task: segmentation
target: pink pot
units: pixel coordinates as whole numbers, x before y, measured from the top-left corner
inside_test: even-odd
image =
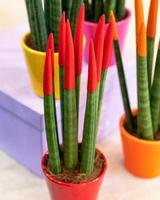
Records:
[[[119,41],[121,50],[123,50],[123,48],[126,36],[128,29],[129,24],[131,16],[131,14],[130,10],[126,9],[126,17],[122,20],[118,22],[117,21],[117,25],[119,36]],[[86,43],[84,57],[85,61],[88,62],[88,56],[90,40],[94,37],[94,34],[96,29],[97,23],[85,21],[84,31],[86,39]],[[110,60],[110,65],[114,65],[115,63],[114,49],[113,51],[112,49],[111,62]],[[105,25],[106,31],[108,27],[108,24]]]
[[[99,151],[104,161],[104,166],[103,170],[99,176],[100,177],[98,177],[92,181],[85,183],[77,184],[65,183],[60,181],[56,179],[49,173],[47,168],[46,165],[46,160],[48,156],[48,154],[45,154],[42,159],[42,168],[48,188],[50,194],[51,200],[92,200],[96,200],[98,195],[99,190],[104,176],[107,169],[107,162],[105,156],[98,150],[96,151]]]

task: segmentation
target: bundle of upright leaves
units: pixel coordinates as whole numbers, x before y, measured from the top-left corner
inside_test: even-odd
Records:
[[[65,21],[65,13],[63,13],[60,28],[59,49],[60,79],[61,93],[60,95],[61,107],[63,139],[63,152],[60,153],[58,138],[58,131],[54,122],[56,122],[56,116],[55,101],[53,93],[46,93],[48,87],[50,91],[54,87],[52,83],[53,81],[49,74],[51,72],[47,69],[47,65],[45,65],[44,83],[44,95],[45,117],[49,156],[49,164],[50,170],[54,173],[61,173],[62,167],[60,163],[59,165],[60,160],[63,161],[65,168],[72,170],[76,168],[77,164],[81,161],[80,166],[80,171],[89,175],[93,174],[94,166],[95,150],[97,131],[98,133],[98,125],[104,89],[106,74],[110,59],[113,35],[113,25],[110,24],[105,36],[104,28],[105,20],[104,14],[101,18],[98,24],[96,32],[94,37],[90,44],[89,55],[88,77],[87,96],[85,118],[84,123],[82,144],[80,150],[80,158],[78,152],[78,123],[79,103],[80,81],[82,69],[83,47],[82,49],[83,41],[84,13],[85,13],[84,4],[82,4],[78,17],[74,40],[73,39],[69,20]],[[51,45],[48,45],[47,52],[50,52]],[[46,59],[52,55],[46,53]],[[108,47],[103,48],[105,42]],[[97,50],[102,49],[101,52]],[[56,155],[52,154],[56,152]],[[53,156],[55,160],[52,160]],[[54,58],[50,59],[50,61]]]
[[[110,18],[110,11],[112,10],[114,13],[118,21],[123,19],[125,16],[125,0],[90,0],[84,0],[84,1],[86,8],[86,17],[88,21],[91,21],[98,22],[99,19],[102,14],[105,13],[106,17],[106,22],[109,22]]]
[[[89,55],[88,81],[88,87],[86,107],[84,126],[83,134],[82,147],[82,162],[81,164],[82,172],[90,174],[92,174],[94,166],[95,147],[98,130],[100,116],[103,97],[105,85],[107,70],[109,65],[111,53],[113,37],[113,26],[111,22],[105,36],[104,28],[105,22],[105,17],[106,16],[102,15],[98,23],[96,31],[93,40],[90,44]]]
[[[52,35],[49,36],[47,48],[45,65],[44,76],[44,108],[45,118],[46,136],[48,145],[49,157],[49,166],[52,172],[58,173],[61,171],[60,158],[58,139],[57,131],[57,126],[56,113],[54,103],[55,105],[54,93],[53,76],[54,72],[53,61],[53,56],[54,50],[53,45],[54,43]]]
[[[136,38],[137,70],[137,91],[138,107],[137,124],[134,124],[134,120],[131,111],[128,95],[123,66],[122,60],[119,47],[118,38],[114,38],[114,46],[117,63],[118,74],[122,93],[123,101],[124,106],[126,114],[128,126],[130,132],[137,131],[137,137],[139,137],[148,140],[152,140],[157,139],[158,132],[160,123],[160,72],[159,68],[160,60],[160,51],[158,46],[158,51],[156,61],[155,71],[153,71],[153,66],[154,48],[156,28],[158,8],[158,0],[151,0],[148,20],[147,33],[144,22],[143,5],[142,0],[135,0],[135,5],[136,27]],[[115,31],[117,33],[116,24],[114,21]],[[112,15],[112,20],[114,20],[113,13]],[[151,79],[153,75],[153,80]]]
[[[59,31],[59,27],[61,19],[62,11],[65,11],[67,15],[67,18],[69,18],[71,22],[72,26],[72,30],[73,36],[75,31],[75,26],[77,19],[79,9],[81,4],[82,4],[82,0],[74,1],[76,0],[44,0],[44,6],[42,2],[42,0],[25,0],[27,11],[30,28],[32,38],[34,42],[33,46],[35,46],[37,50],[41,51],[45,51],[46,41],[47,43],[47,38],[51,32],[54,34],[55,42],[55,47],[56,51],[58,49]]]

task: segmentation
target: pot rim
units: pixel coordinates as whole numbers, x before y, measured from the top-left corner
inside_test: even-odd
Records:
[[[37,55],[45,56],[46,52],[44,52],[33,49],[26,44],[27,37],[32,34],[29,32],[27,32],[23,37],[21,41],[21,44],[22,46],[25,50]],[[56,52],[54,54],[55,56],[59,56],[57,55],[60,53]]]
[[[48,180],[56,184],[67,187],[72,187],[76,188],[84,186],[87,184],[91,184],[95,182],[98,182],[100,178],[101,179],[103,177],[108,167],[107,162],[107,160],[103,153],[98,149],[96,147],[96,151],[98,151],[102,157],[103,158],[103,162],[104,166],[103,169],[98,177],[93,180],[83,183],[75,184],[77,183],[66,183],[59,180],[50,175],[50,173],[49,173],[45,164],[46,158],[48,156],[48,152],[45,153],[42,158],[41,165],[43,173]]]
[[[126,20],[130,19],[132,14],[130,10],[131,9],[126,8],[125,11],[126,9],[126,14],[125,18],[121,20],[116,22],[117,24],[117,26],[119,26],[125,23]],[[95,22],[85,20],[85,25],[94,27],[94,26],[98,24]],[[109,23],[104,24],[107,25],[109,25]]]
[[[129,139],[134,141],[135,142],[147,145],[160,145],[160,141],[158,141],[152,140],[154,141],[142,139],[136,137],[132,135],[125,129],[124,124],[126,120],[126,115],[125,113],[121,116],[119,124],[121,135],[123,135]],[[132,112],[133,116],[136,116],[138,112],[138,109],[132,109]]]
[[[24,50],[25,48],[25,50],[37,55],[45,56],[46,52],[44,52],[37,50],[33,49],[26,44],[27,37],[32,34],[29,32],[28,32],[22,37],[21,44],[23,48]],[[83,37],[83,45],[85,45],[86,41],[85,34]],[[59,55],[59,52],[54,52],[54,55],[57,56]]]

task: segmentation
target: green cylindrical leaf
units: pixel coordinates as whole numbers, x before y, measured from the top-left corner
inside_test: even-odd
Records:
[[[70,17],[70,15],[72,7],[72,0],[62,0],[62,4],[63,12],[64,10],[66,14],[66,18],[69,19]]]
[[[45,22],[44,15],[43,11],[42,4],[41,0],[26,0],[26,5],[28,16],[30,27],[31,32],[33,40],[34,40],[35,45],[38,51],[39,50],[44,51],[45,49],[47,38],[47,32]]]
[[[120,1],[118,0],[106,0],[105,3],[105,8],[104,6],[106,17],[106,22],[108,23],[110,20],[110,11],[112,10],[114,13],[114,15],[116,11],[116,7],[117,1]]]
[[[132,132],[134,129],[134,122],[131,112],[130,104],[128,94],[126,82],[125,77],[123,65],[121,56],[120,51],[120,49],[119,44],[117,40],[114,40],[114,48],[116,59],[118,74],[120,85],[123,102],[123,105],[125,110],[128,126],[129,131]]]
[[[72,32],[73,38],[74,36],[76,25],[78,14],[80,7],[83,1],[84,0],[72,0],[72,7],[70,16],[70,20]]]
[[[53,96],[44,96],[44,105],[45,123],[46,133],[48,146],[49,156],[49,166],[50,170],[54,173],[59,173],[61,172],[60,157],[59,150],[58,137],[56,129],[56,123],[55,116],[54,111],[55,113],[53,102]]]
[[[59,145],[59,141],[58,134],[59,136],[58,131],[58,123],[57,119],[56,106],[55,94],[55,90],[53,93],[53,100],[54,112],[55,126],[57,135],[58,147]],[[54,85],[54,80],[53,83],[53,88],[55,88]]]
[[[45,51],[46,47],[47,37],[47,32],[45,20],[44,15],[42,4],[41,0],[33,0],[33,8],[32,12],[35,13],[35,18],[36,22],[35,26],[37,26],[38,32],[38,38],[40,45],[40,47],[39,47],[41,51]]]
[[[151,87],[152,83],[152,79],[153,65],[154,51],[154,47],[155,39],[153,38],[149,38],[148,36],[147,41],[147,59],[148,73],[149,90]]]
[[[103,0],[92,0],[92,10],[93,14],[92,18],[94,22],[98,22],[98,21],[103,13],[103,6],[104,8]]]
[[[151,109],[152,119],[153,131],[156,139],[156,135],[158,131],[159,124],[160,108],[160,50],[159,48],[157,55],[155,70],[154,76],[153,83],[151,90]]]
[[[77,78],[76,76],[76,98],[77,112],[77,118],[78,120],[79,110],[79,105],[80,91],[80,81],[81,79],[79,75]]]
[[[152,122],[150,105],[150,101],[148,84],[148,80],[147,65],[147,58],[138,56],[137,65],[137,79],[138,103],[138,134],[142,137],[147,140],[152,140],[154,139],[152,126]]]
[[[76,96],[75,91],[68,90],[64,90],[64,161],[65,167],[69,169],[73,169],[76,167],[78,160],[78,143],[77,118],[76,98]]]
[[[86,110],[85,117],[84,128],[83,133],[83,137],[81,153],[81,171],[84,173],[89,174],[89,175],[93,173],[94,166],[95,152],[96,134],[95,135],[96,117],[96,110],[95,112],[97,102],[96,97],[97,99],[97,94],[95,93],[88,93],[87,98]]]
[[[101,80],[100,84],[99,99],[99,103],[98,108],[100,114],[100,112],[102,103],[104,92],[106,80],[107,70],[102,69]]]
[[[99,103],[100,89],[100,83],[98,83],[97,86],[96,99],[96,111],[95,109],[96,115],[96,121],[98,121],[98,119],[99,115],[98,117],[99,109]],[[95,134],[97,134],[97,129],[95,129]],[[97,128],[97,125],[96,126]]]
[[[50,0],[44,0],[44,10],[46,25],[48,35],[51,33],[50,28],[50,11],[51,7],[50,9],[51,5],[50,6],[51,2]]]
[[[101,79],[99,91],[99,96],[98,107],[97,122],[96,129],[96,133],[98,133],[99,122],[100,120],[100,116],[102,104],[104,92],[106,80],[107,70],[104,70],[102,69]]]
[[[62,9],[61,0],[49,0],[51,1],[50,6],[50,30],[54,35],[54,39],[56,51],[58,48],[59,32],[59,28],[61,19]]]
[[[85,14],[86,20],[91,20],[92,18],[93,13],[92,15],[93,10],[92,12],[92,6],[89,2],[89,0],[84,0],[85,8]]]
[[[35,13],[31,11],[33,10],[32,0],[25,0],[26,4],[27,11],[29,23],[30,27],[31,35],[35,44],[38,50],[40,46],[38,38],[38,32],[37,25],[35,25],[36,23]]]
[[[61,122],[62,128],[63,142],[64,144],[64,68],[60,66],[59,71],[60,86],[60,97],[61,111]]]
[[[118,21],[123,19],[125,16],[125,0],[117,0],[116,13],[116,17]]]

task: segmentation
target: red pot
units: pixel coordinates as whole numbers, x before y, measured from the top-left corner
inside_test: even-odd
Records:
[[[123,50],[124,44],[128,29],[129,23],[130,22],[131,14],[130,10],[126,9],[126,17],[120,21],[117,22],[117,27],[119,35],[119,42],[121,50]],[[88,56],[90,40],[94,37],[95,32],[97,24],[97,23],[86,21],[85,22],[84,29],[84,33],[86,38],[86,42],[84,56],[85,61],[88,62]],[[110,65],[114,65],[116,62],[115,63],[114,48],[112,51]],[[106,24],[105,27],[106,31],[108,28],[109,24]]]
[[[107,169],[107,162],[105,156],[98,150],[97,150],[101,155],[103,159],[104,163],[104,167],[100,175],[95,179],[89,182],[85,183],[78,184],[66,183],[60,181],[56,179],[49,173],[47,168],[46,165],[46,161],[48,154],[45,154],[42,159],[42,168],[49,191],[51,199],[52,200],[96,200],[98,195],[99,190],[104,176]]]

